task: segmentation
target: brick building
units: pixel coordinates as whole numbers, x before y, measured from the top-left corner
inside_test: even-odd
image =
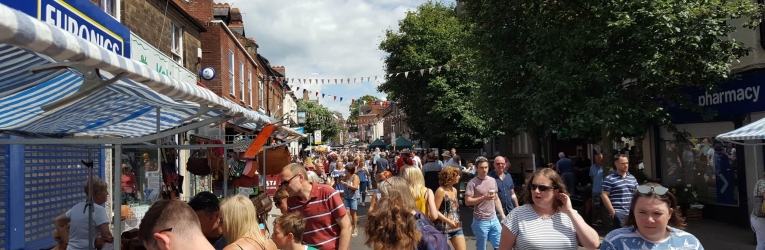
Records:
[[[359,140],[363,142],[370,143],[379,138],[380,135],[382,135],[382,128],[377,125],[382,118],[385,107],[379,104],[377,105],[364,105],[359,107],[359,116],[358,120],[361,125],[358,130]]]
[[[384,118],[383,123],[383,127],[385,139],[385,143],[391,143],[391,139],[390,136],[391,132],[394,132],[396,137],[403,136],[411,140],[412,136],[411,137],[412,132],[410,128],[406,125],[404,112],[398,108],[398,105],[390,105],[385,107],[382,113]]]

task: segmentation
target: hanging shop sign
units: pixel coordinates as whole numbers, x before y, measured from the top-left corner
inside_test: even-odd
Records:
[[[126,57],[130,55],[130,30],[89,0],[29,0],[25,1],[13,0],[0,0],[1,3],[75,35],[101,47],[107,50]]]
[[[185,68],[180,64],[164,54],[154,47],[146,42],[135,34],[131,33],[130,37],[131,41],[134,46],[130,58],[143,64],[144,64],[162,74],[171,78],[187,83],[196,85],[197,81],[197,75],[191,71]],[[215,75],[213,70],[213,77]]]
[[[207,66],[200,71],[200,77],[205,80],[209,80],[207,81],[214,79],[216,75],[216,72],[213,67],[209,66]]]

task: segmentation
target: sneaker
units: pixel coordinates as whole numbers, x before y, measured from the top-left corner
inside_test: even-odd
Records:
[[[602,224],[603,226],[602,221],[599,220],[595,222],[594,221],[593,226],[598,227],[602,226]]]
[[[354,229],[352,235],[352,237],[357,237],[358,235],[358,229]]]

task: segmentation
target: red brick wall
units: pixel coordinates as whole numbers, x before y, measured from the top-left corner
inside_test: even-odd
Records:
[[[257,100],[258,96],[257,89],[257,75],[258,71],[246,55],[246,53],[236,44],[236,40],[229,35],[219,23],[212,23],[207,26],[208,31],[202,33],[201,38],[203,52],[202,67],[211,66],[216,70],[216,78],[210,81],[203,81],[214,93],[231,101],[246,107],[251,107],[257,110]],[[236,90],[234,94],[230,93],[231,83],[229,59],[229,51],[234,51],[234,82]],[[244,63],[244,76],[245,92],[243,97],[239,86],[240,73],[239,62]],[[248,94],[248,72],[252,72],[252,98],[255,103],[251,103]],[[244,97],[244,101],[240,100]]]
[[[187,11],[187,13],[205,23],[210,22],[213,17],[213,4],[214,6],[213,0],[172,0]]]

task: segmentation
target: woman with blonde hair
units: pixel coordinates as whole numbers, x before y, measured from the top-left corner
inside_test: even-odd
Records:
[[[555,171],[549,168],[544,168],[536,171],[526,183],[524,190],[524,200],[526,204],[512,210],[508,216],[502,221],[502,229],[499,249],[567,249],[576,250],[580,244],[585,248],[592,249],[599,247],[599,237],[597,232],[589,226],[572,206],[566,187],[561,178]]]
[[[222,204],[220,210],[223,223],[223,234],[231,243],[223,250],[276,250],[274,243],[268,240],[260,229],[259,223],[257,217],[257,212],[255,207],[251,200],[244,196],[240,195],[236,195],[226,199]]]
[[[425,183],[423,174],[419,168],[413,167],[404,168],[403,176],[407,181],[409,185],[411,193],[414,199],[416,207],[419,210],[424,214],[427,215],[429,220],[434,220],[438,219],[438,210],[435,204],[434,195],[433,191],[425,187]]]

